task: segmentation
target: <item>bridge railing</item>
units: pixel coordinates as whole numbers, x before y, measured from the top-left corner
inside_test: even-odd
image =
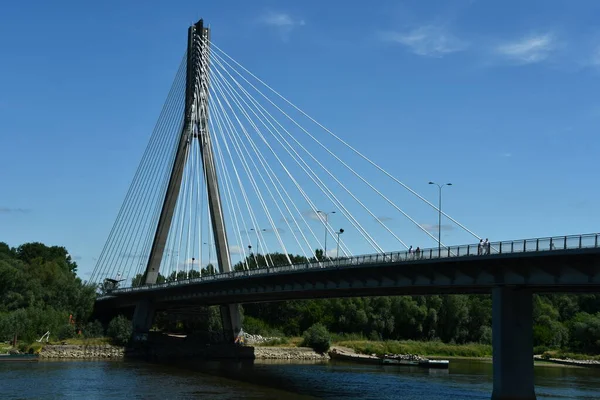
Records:
[[[550,237],[509,241],[490,242],[487,246],[481,246],[477,244],[450,246],[441,247],[441,252],[437,247],[425,249],[418,252],[410,252],[406,251],[371,254],[301,263],[290,265],[270,267],[263,267],[256,269],[229,272],[203,276],[196,278],[152,285],[115,289],[111,293],[118,293],[147,290],[160,287],[180,286],[192,283],[236,278],[321,268],[332,268],[349,267],[375,264],[413,262],[422,260],[470,257],[491,257],[503,254],[534,252],[545,252],[571,250],[600,247],[600,233],[592,234]]]

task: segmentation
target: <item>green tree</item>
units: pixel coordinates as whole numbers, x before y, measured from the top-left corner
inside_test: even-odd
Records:
[[[330,348],[331,342],[331,336],[327,329],[324,325],[318,323],[313,325],[308,329],[305,332],[303,336],[303,341],[301,345],[307,347],[311,347],[316,351],[322,353],[326,352]]]
[[[107,328],[107,336],[112,339],[113,343],[120,345],[124,345],[128,343],[131,337],[132,333],[132,322],[122,315],[119,315],[111,320]]]
[[[26,243],[20,246],[16,250],[16,254],[17,258],[26,263],[29,264],[36,259],[40,259],[47,262],[52,261],[59,263],[60,266],[75,274],[77,270],[77,264],[73,261],[66,248],[59,246],[54,246],[50,247],[38,242],[33,242],[31,243]]]
[[[63,324],[59,329],[57,335],[57,336],[59,340],[63,340],[75,337],[76,335],[76,329],[74,325],[69,323],[65,324]]]
[[[83,333],[84,337],[89,338],[100,338],[104,336],[104,328],[101,322],[97,320],[92,321],[94,322],[89,322],[85,325],[83,329]]]
[[[600,313],[592,314],[581,312],[574,316],[573,320],[569,324],[570,332],[572,339],[572,347],[576,350],[586,352],[592,354],[600,354]]]

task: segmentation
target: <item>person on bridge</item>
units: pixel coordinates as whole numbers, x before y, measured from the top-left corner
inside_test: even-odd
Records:
[[[482,255],[483,254],[483,250],[484,246],[483,239],[480,239],[480,241],[478,245],[477,253],[478,255]]]
[[[413,246],[411,245],[408,250],[408,258],[412,258],[413,252]]]
[[[484,254],[489,255],[490,253],[490,243],[488,239],[486,238],[483,244],[484,250]]]
[[[417,247],[415,251],[416,257],[418,259],[419,259],[421,254],[421,250],[420,247]]]

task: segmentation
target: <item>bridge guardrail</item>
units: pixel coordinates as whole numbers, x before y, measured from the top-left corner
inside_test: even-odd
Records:
[[[332,268],[349,267],[370,264],[409,262],[421,260],[457,258],[476,256],[484,257],[505,254],[583,249],[600,247],[600,233],[590,234],[562,236],[507,241],[489,242],[488,246],[483,248],[478,244],[447,246],[443,247],[440,252],[437,247],[422,250],[418,253],[405,251],[363,255],[296,264],[283,266],[269,267],[208,275],[190,279],[151,285],[145,285],[111,290],[111,295],[121,293],[154,289],[158,287],[165,287],[180,286],[192,283],[236,278],[321,268]]]

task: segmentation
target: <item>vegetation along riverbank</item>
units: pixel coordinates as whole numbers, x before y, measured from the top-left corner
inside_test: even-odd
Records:
[[[491,295],[433,295],[303,300],[243,305],[244,331],[270,339],[259,345],[299,347],[311,347],[318,353],[325,353],[332,344],[342,346],[364,354],[415,354],[431,357],[491,357]],[[42,345],[38,342],[47,331],[51,343],[60,344],[71,341],[107,337],[109,342],[97,345],[125,346],[131,336],[131,322],[121,315],[105,326],[90,319],[95,299],[102,287],[86,283],[77,276],[78,266],[65,248],[60,246],[47,246],[41,243],[25,243],[15,248],[0,242],[0,343],[16,343],[21,352],[39,352]],[[600,294],[544,294],[534,296],[533,312],[534,326],[534,353],[545,359],[579,359],[592,360],[600,358]],[[162,313],[157,314],[153,330],[196,335],[211,343],[222,330],[218,307],[208,307],[196,316],[180,320]],[[253,269],[257,263],[265,262],[263,254],[241,261],[236,268],[246,265]],[[288,263],[286,255],[272,254],[269,258],[276,265]],[[165,281],[186,278],[179,276],[160,276]],[[202,273],[214,273],[214,268],[206,268]],[[290,256],[296,261],[306,260],[300,256]],[[8,351],[9,346],[5,345],[0,351]]]

